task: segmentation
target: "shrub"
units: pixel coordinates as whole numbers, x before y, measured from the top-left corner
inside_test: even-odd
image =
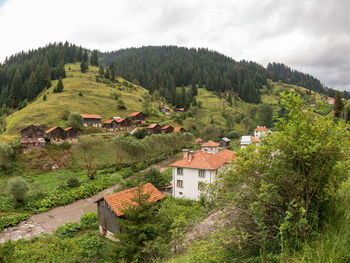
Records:
[[[46,93],[43,97],[43,101],[46,101],[47,100],[47,96]]]
[[[65,238],[70,238],[74,237],[75,234],[80,230],[81,230],[81,227],[79,223],[68,223],[59,227],[55,232],[56,236],[62,239]]]
[[[122,99],[118,99],[117,104],[118,109],[121,110],[126,110],[127,108],[125,105],[124,101]]]
[[[0,212],[7,212],[11,211],[15,208],[15,204],[13,200],[12,202],[13,199],[2,197],[0,197]]]
[[[84,94],[80,91],[78,95],[82,97],[83,95]]]
[[[21,215],[14,215],[4,216],[0,216],[0,232],[5,229],[5,228],[10,226],[14,226],[21,222],[21,221],[26,220],[30,217],[29,216],[28,214],[23,214]]]
[[[79,129],[83,127],[83,121],[81,115],[79,113],[71,112],[68,119],[68,125],[74,128]]]
[[[10,194],[15,198],[17,202],[23,202],[25,198],[26,194],[29,189],[29,187],[25,180],[23,178],[19,177],[16,177],[9,180],[8,185],[7,187]]]
[[[80,222],[82,229],[98,229],[99,226],[98,221],[98,215],[96,213],[92,212],[88,212],[81,216]]]
[[[66,109],[62,111],[61,116],[62,120],[68,120],[70,113],[70,111]]]
[[[163,173],[159,172],[157,169],[153,168],[152,168],[142,174],[141,175],[143,181],[152,183],[155,187],[161,187],[169,184],[171,180],[172,176],[171,175],[171,169],[169,174],[168,170]]]
[[[67,186],[71,188],[78,187],[80,186],[80,183],[77,177],[75,176],[70,177],[67,181]]]
[[[77,242],[82,249],[82,256],[86,259],[90,259],[97,256],[102,255],[100,254],[105,253],[103,248],[104,244],[104,242],[97,236],[91,236],[87,234],[85,234],[77,239]]]

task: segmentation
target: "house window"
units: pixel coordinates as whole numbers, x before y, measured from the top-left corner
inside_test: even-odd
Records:
[[[183,195],[183,192],[179,192],[180,195]]]
[[[179,175],[183,175],[183,168],[177,168],[177,174]]]
[[[205,177],[205,170],[198,170],[198,173],[199,177]]]
[[[182,188],[183,188],[183,180],[177,180],[177,187]]]

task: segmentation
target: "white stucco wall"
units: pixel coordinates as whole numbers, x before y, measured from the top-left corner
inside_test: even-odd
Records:
[[[217,154],[215,153],[219,152],[219,147],[202,147],[202,151],[205,151],[211,154]]]
[[[178,175],[177,172],[177,167],[173,167],[172,169],[173,181],[173,193],[172,195],[177,198],[184,198],[188,199],[199,200],[200,192],[198,189],[198,183],[200,182],[211,183],[214,181],[216,172],[215,170],[206,170],[205,173],[205,177],[199,177],[198,173],[198,169],[184,168],[183,169],[183,175]],[[183,188],[177,187],[177,180],[183,180]]]

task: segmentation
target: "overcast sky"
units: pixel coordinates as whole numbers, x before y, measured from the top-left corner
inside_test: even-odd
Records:
[[[265,65],[269,62],[282,62],[294,68],[314,75],[331,88],[350,90],[350,0],[307,0],[303,1],[287,0],[215,0],[130,0],[126,1],[114,0],[0,0],[0,61],[17,52],[39,47],[55,41],[68,41],[87,48],[109,51],[130,47],[138,47],[144,45],[176,45],[190,47],[206,47],[232,57],[236,60],[252,60]]]

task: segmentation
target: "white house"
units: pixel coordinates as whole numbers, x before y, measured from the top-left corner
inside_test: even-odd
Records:
[[[250,144],[255,143],[258,147],[260,140],[260,139],[253,136],[242,136],[241,141],[241,149],[244,148]]]
[[[211,154],[216,154],[219,150],[220,144],[213,141],[208,141],[208,142],[201,145],[202,152],[203,151],[205,151]]]
[[[269,133],[272,133],[270,132],[272,131],[264,126],[257,126],[257,127],[254,131],[254,137],[257,138],[262,138],[260,137],[265,136]]]
[[[202,183],[213,183],[213,182],[218,171],[228,163],[234,161],[234,152],[229,150],[224,150],[215,154],[211,154],[205,151],[198,151],[194,152],[183,149],[183,159],[177,161],[171,164],[172,168],[173,187],[172,194],[174,197],[181,198],[185,198],[194,200],[198,200],[201,192]]]

